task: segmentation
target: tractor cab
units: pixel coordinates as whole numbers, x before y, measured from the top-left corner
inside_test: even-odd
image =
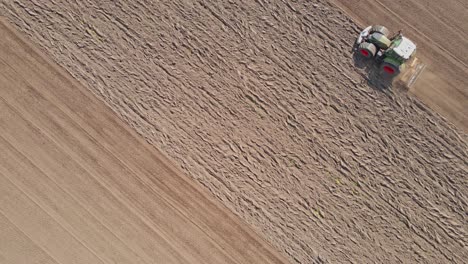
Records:
[[[397,38],[393,39],[391,44],[389,48],[386,50],[385,54],[388,56],[405,61],[409,59],[414,55],[416,50],[416,46],[412,41],[405,37],[401,36]]]

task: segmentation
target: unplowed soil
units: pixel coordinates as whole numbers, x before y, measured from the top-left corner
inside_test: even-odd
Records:
[[[106,263],[150,264],[159,263],[286,263],[276,251],[229,211],[223,208],[189,179],[173,168],[172,164],[159,152],[142,140],[105,105],[71,77],[38,53],[0,21],[0,250],[0,264],[10,264],[55,263],[59,264]]]
[[[195,1],[182,0],[160,1],[25,1],[3,1],[1,7],[5,16],[108,105],[149,142],[170,156],[189,176],[205,186],[215,197],[266,237],[280,252],[296,263],[372,263],[461,263],[468,258],[467,199],[467,136],[404,91],[380,91],[367,84],[363,71],[355,67],[350,50],[360,27],[336,7],[323,0],[309,1],[264,0],[250,1]]]

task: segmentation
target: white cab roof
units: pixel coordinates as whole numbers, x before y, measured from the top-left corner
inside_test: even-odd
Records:
[[[397,54],[405,59],[409,59],[409,58],[413,53],[416,49],[416,46],[412,41],[405,37],[402,37],[402,39],[401,43],[397,47],[393,49]]]

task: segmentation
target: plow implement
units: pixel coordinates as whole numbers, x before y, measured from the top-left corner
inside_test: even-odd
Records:
[[[424,70],[425,70],[426,66],[420,59],[416,58],[415,58],[410,62],[408,63],[406,69],[396,81],[398,84],[402,85],[408,89],[410,89],[414,84]]]

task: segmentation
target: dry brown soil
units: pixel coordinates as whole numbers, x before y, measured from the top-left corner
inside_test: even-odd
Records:
[[[271,246],[267,244],[226,209],[222,209],[212,198],[177,171],[167,159],[133,132],[107,107],[86,89],[24,42],[0,21],[0,260],[0,264],[93,263],[148,263],[286,263]]]
[[[425,0],[397,1],[393,0],[332,0],[363,27],[369,24],[382,24],[395,31],[401,30],[418,44],[418,56],[428,66],[414,86],[410,91],[419,97],[423,102],[461,128],[464,132],[468,132],[468,5],[468,1],[458,0],[431,1]]]
[[[405,91],[380,91],[366,84],[363,71],[355,67],[350,50],[360,28],[348,16],[325,0],[305,1],[270,0],[208,1],[171,0],[163,1],[71,1],[3,0],[0,6],[3,14],[62,66],[108,105],[149,142],[170,156],[193,179],[199,182],[230,209],[250,224],[294,263],[461,263],[468,258],[467,197],[468,191],[467,136]]]

